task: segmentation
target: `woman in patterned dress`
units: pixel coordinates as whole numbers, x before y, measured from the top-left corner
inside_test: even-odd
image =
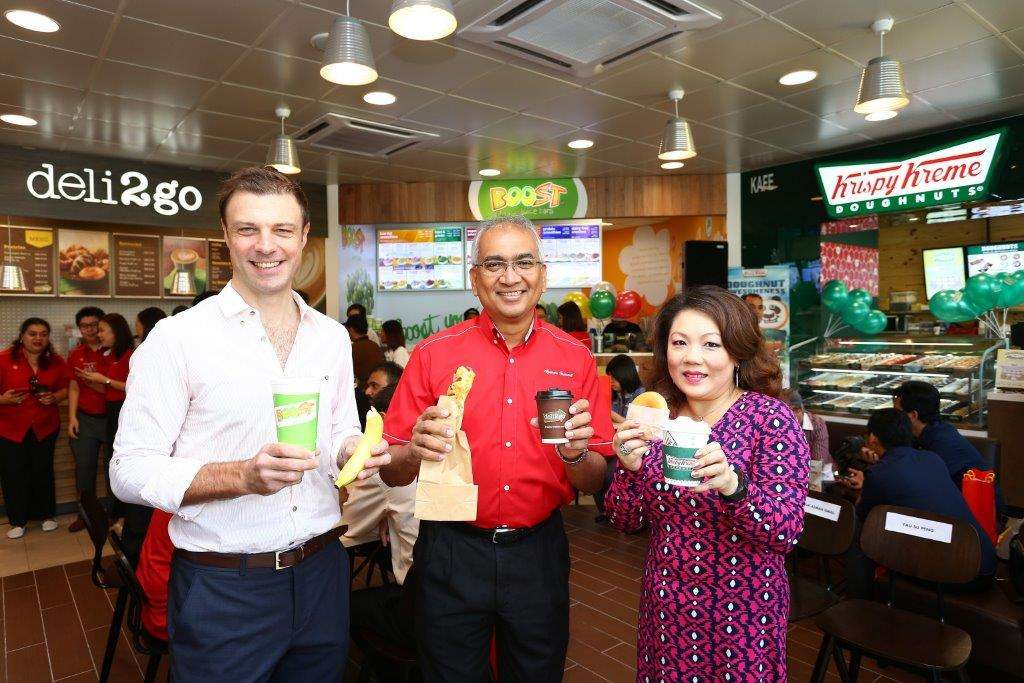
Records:
[[[635,421],[622,423],[614,440],[620,463],[605,502],[610,522],[620,530],[633,531],[649,521],[651,530],[639,610],[637,680],[643,682],[786,681],[786,632],[789,598],[783,555],[794,546],[802,530],[809,452],[800,427],[789,408],[779,400],[781,373],[778,362],[767,349],[753,312],[741,299],[719,287],[694,287],[668,301],[655,322],[653,388],[666,397],[673,415],[705,421],[711,428],[711,442],[697,453],[698,463],[692,474],[703,482],[693,489],[664,483],[661,441],[646,442]]]

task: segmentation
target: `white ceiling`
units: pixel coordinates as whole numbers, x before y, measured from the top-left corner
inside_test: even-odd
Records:
[[[291,106],[290,132],[329,111],[436,132],[440,138],[384,160],[301,150],[302,180],[356,182],[476,179],[479,167],[495,166],[507,177],[663,174],[656,159],[658,137],[671,109],[664,93],[677,86],[687,90],[680,112],[691,120],[699,156],[676,173],[711,173],[749,169],[1024,112],[1024,0],[699,0],[725,19],[713,28],[679,36],[623,62],[584,83],[556,78],[552,72],[452,37],[436,43],[419,43],[396,36],[385,26],[389,0],[352,0],[351,13],[367,22],[381,80],[361,88],[335,86],[319,78],[319,54],[309,44],[310,35],[328,30],[333,17],[344,10],[343,0],[0,0],[0,9],[34,9],[57,19],[64,27],[56,34],[31,33],[0,19],[0,113],[26,113],[40,120],[36,130],[0,124],[0,144],[24,145],[221,170],[262,162],[278,127],[272,110],[279,104]],[[885,51],[903,61],[912,103],[892,121],[870,124],[852,112],[861,66],[879,50],[869,23],[887,13],[897,19]],[[493,0],[463,0],[455,5],[461,26],[494,7]],[[790,88],[777,84],[779,75],[799,67],[818,70],[814,82]],[[365,91],[385,89],[399,97],[394,105],[378,108],[361,101]],[[575,137],[591,137],[597,144],[583,153],[564,146]]]

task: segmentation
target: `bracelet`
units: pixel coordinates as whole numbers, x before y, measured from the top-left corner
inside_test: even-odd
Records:
[[[556,446],[556,452],[561,460],[567,465],[574,466],[578,464],[584,460],[588,456],[588,452],[585,448],[580,454],[580,455],[572,459],[568,459],[563,456],[559,447],[560,446]]]

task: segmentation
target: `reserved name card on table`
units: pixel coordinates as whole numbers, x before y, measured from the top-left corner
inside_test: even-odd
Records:
[[[953,528],[951,524],[890,512],[886,514],[885,530],[945,543],[951,543],[952,532]]]
[[[806,497],[804,505],[804,509],[805,513],[820,517],[835,522],[839,519],[841,509],[840,505],[831,503],[811,497]]]

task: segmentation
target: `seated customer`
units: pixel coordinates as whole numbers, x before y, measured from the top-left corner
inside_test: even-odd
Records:
[[[950,476],[959,489],[965,472],[972,468],[987,471],[992,470],[992,464],[986,461],[974,446],[951,424],[940,418],[940,397],[937,389],[929,383],[918,381],[908,381],[900,385],[894,392],[893,405],[908,416],[915,439],[914,444],[918,447],[930,451],[938,455],[946,465]]]
[[[834,478],[832,473],[833,463],[830,453],[829,434],[825,420],[819,416],[806,411],[800,393],[791,389],[784,392],[784,398],[797,420],[801,425],[810,447],[810,456],[812,461],[820,462],[823,481],[832,481]]]
[[[868,420],[867,447],[879,455],[879,461],[865,472],[851,470],[851,488],[862,489],[856,511],[859,522],[863,523],[873,508],[879,505],[903,506],[968,521],[976,528],[981,546],[981,561],[978,577],[972,582],[956,587],[961,590],[981,590],[991,583],[996,564],[995,550],[990,540],[967,506],[962,496],[952,482],[941,459],[934,453],[912,447],[911,420],[897,409],[883,409],[874,412]],[[860,551],[859,536],[848,556],[847,573],[850,596],[864,598],[871,597],[875,564]]]
[[[172,514],[154,508],[141,550],[135,574],[146,597],[141,610],[141,617],[145,630],[156,639],[167,641],[167,611],[168,585],[174,548],[169,536],[168,527]]]

